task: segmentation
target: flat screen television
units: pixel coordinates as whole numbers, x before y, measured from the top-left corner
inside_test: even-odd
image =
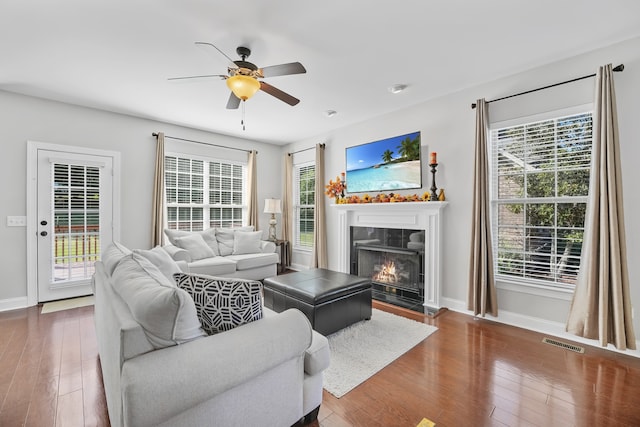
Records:
[[[417,189],[422,187],[422,179],[420,131],[415,132],[346,148],[346,181],[348,193],[369,192],[391,192],[395,190]]]

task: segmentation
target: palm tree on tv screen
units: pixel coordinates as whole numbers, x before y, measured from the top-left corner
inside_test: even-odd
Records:
[[[414,160],[418,160],[420,156],[420,141],[419,136],[412,140],[408,137],[402,141],[398,148],[400,155],[407,161]]]
[[[384,153],[383,151],[382,158],[383,162],[388,163],[393,159],[393,153],[392,151],[387,149]]]

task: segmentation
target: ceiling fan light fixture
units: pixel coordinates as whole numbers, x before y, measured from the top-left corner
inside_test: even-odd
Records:
[[[243,75],[235,75],[230,77],[225,81],[230,90],[241,100],[245,101],[253,96],[260,88],[260,82],[256,79],[252,77]]]

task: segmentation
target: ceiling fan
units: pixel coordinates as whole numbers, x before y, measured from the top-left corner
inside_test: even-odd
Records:
[[[226,108],[229,109],[237,109],[241,102],[251,98],[259,89],[292,106],[298,104],[300,100],[277,88],[259,79],[277,76],[307,73],[302,63],[296,62],[276,65],[259,68],[254,64],[245,60],[250,56],[251,52],[249,48],[241,46],[236,49],[236,53],[240,56],[241,60],[233,60],[221,50],[213,44],[205,42],[195,42],[196,45],[211,46],[228,59],[234,65],[227,67],[228,75],[208,75],[190,76],[169,78],[169,80],[178,80],[213,77],[219,77],[225,80],[231,92]]]

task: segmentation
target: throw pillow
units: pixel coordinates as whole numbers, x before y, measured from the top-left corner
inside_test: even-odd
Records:
[[[175,275],[176,282],[179,288],[186,290],[193,298],[201,325],[205,332],[210,335],[229,330],[239,326],[262,318],[262,284],[257,281],[234,279],[228,279],[179,273]]]
[[[218,244],[216,237],[216,228],[209,228],[209,229],[199,232],[208,246],[211,248],[215,256],[219,256],[220,254]]]
[[[153,264],[173,283],[174,279],[173,275],[182,272],[175,260],[160,246],[157,246],[149,250],[134,249],[133,253],[143,256]]]
[[[132,251],[124,246],[118,242],[113,241],[105,250],[101,255],[101,260],[104,264],[105,268],[109,275],[112,275],[118,263],[123,257],[132,253]]]
[[[182,237],[187,236],[193,232],[181,230],[168,229],[164,229],[164,232],[171,244],[172,244],[177,247],[176,239]]]
[[[210,258],[215,256],[215,254],[212,250],[206,243],[202,235],[195,233],[191,233],[191,234],[184,236],[175,239],[177,246],[188,251],[190,256],[193,261],[206,258]]]
[[[253,226],[243,226],[245,227],[229,228],[220,228],[216,229],[216,237],[218,244],[220,256],[224,256],[230,255],[233,253],[234,245],[234,235],[236,231],[244,231],[242,232],[254,231]]]
[[[186,291],[178,288],[168,279],[148,260],[144,257],[135,253],[126,256],[121,260],[114,271],[112,283],[115,290],[126,303],[133,317],[142,327],[150,343],[157,349],[187,342],[204,336],[193,300]]]
[[[261,242],[262,232],[260,231],[250,232],[238,231],[234,233],[234,240],[233,255],[248,254],[261,253]]]
[[[215,257],[216,256],[220,255],[218,248],[218,244],[216,238],[215,228],[211,228],[201,231],[189,231],[169,229],[165,229],[164,232],[168,239],[171,244],[178,247],[177,239],[194,234],[200,234],[204,240],[214,253]]]

